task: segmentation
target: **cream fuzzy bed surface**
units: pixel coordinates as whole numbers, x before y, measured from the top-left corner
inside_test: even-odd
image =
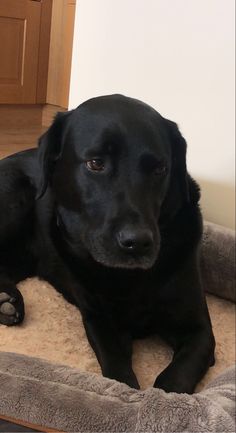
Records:
[[[26,314],[24,322],[20,326],[12,327],[0,325],[0,351],[10,351],[42,358],[58,363],[65,364],[86,371],[100,373],[100,367],[86,337],[79,310],[74,306],[70,304],[51,286],[46,282],[33,278],[18,284],[25,301]],[[216,339],[216,363],[214,367],[210,368],[206,376],[199,385],[197,390],[201,389],[211,380],[235,362],[235,307],[233,303],[208,295],[207,299]],[[134,341],[133,367],[140,384],[143,389],[153,384],[157,374],[163,370],[171,360],[172,350],[158,338],[150,338],[143,340]]]

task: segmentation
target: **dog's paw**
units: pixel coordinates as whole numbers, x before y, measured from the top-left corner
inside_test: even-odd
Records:
[[[165,370],[167,371],[164,371],[157,377],[155,382],[153,386],[156,388],[159,388],[163,390],[168,393],[172,392],[179,393],[183,393],[192,394],[194,390],[194,385],[191,381],[184,377],[176,371],[175,375],[174,373],[173,375],[171,371]]]
[[[108,378],[117,380],[119,382],[124,383],[131,387],[132,388],[136,389],[140,389],[140,387],[136,377],[133,371],[133,370],[128,369],[126,370],[117,371],[117,369],[114,370],[109,368],[105,371],[103,371],[103,375]]]
[[[23,298],[21,294],[17,289],[13,290],[0,291],[0,324],[11,326],[12,325],[16,325],[22,322],[24,317],[24,303]]]

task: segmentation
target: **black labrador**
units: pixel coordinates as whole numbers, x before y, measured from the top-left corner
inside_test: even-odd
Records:
[[[159,334],[175,350],[172,362],[157,378],[154,385],[167,391],[192,393],[198,382],[214,362],[215,341],[199,273],[199,247],[202,231],[202,219],[199,207],[199,187],[186,171],[186,143],[175,123],[164,118],[151,107],[137,100],[119,95],[92,98],[72,111],[58,114],[49,130],[40,138],[38,148],[17,153],[0,161],[0,324],[13,325],[23,322],[24,314],[24,301],[15,284],[24,278],[36,275],[48,281],[81,311],[88,339],[100,363],[103,375],[125,383],[135,388],[140,387],[132,368],[132,340],[152,334]]]

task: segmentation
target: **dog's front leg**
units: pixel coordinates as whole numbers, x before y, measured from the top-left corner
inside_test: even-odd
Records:
[[[139,385],[136,377],[132,369],[132,341],[130,336],[125,332],[120,330],[116,330],[109,320],[97,315],[85,315],[83,319],[84,324],[88,339],[96,355],[104,376],[127,384],[133,388],[139,389]]]
[[[187,393],[192,394],[197,384],[204,375],[209,367],[214,364],[214,358],[215,340],[210,326],[206,325],[207,326],[198,330],[190,332],[185,340],[178,344],[178,349],[174,351],[174,356],[172,362],[167,367],[157,378],[153,386],[163,389],[167,392]]]

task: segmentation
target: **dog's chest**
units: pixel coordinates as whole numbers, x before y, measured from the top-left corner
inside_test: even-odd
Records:
[[[108,322],[120,328],[127,329],[135,337],[143,337],[155,333],[167,323],[175,322],[179,301],[176,297],[174,286],[168,282],[158,278],[158,274],[153,272],[152,274],[135,274],[133,277],[121,278],[116,274],[116,278],[108,273],[100,278],[93,279],[86,287],[84,293],[86,299],[86,303],[88,310],[105,317]]]
[[[156,301],[153,287],[144,287],[141,285],[136,284],[136,287],[123,286],[117,289],[117,287],[111,287],[109,291],[105,291],[98,296],[97,308],[99,308],[104,315],[108,316],[110,321],[119,327],[125,328],[130,331],[131,331],[134,336],[144,336],[150,333],[151,330],[154,326],[156,313]]]

